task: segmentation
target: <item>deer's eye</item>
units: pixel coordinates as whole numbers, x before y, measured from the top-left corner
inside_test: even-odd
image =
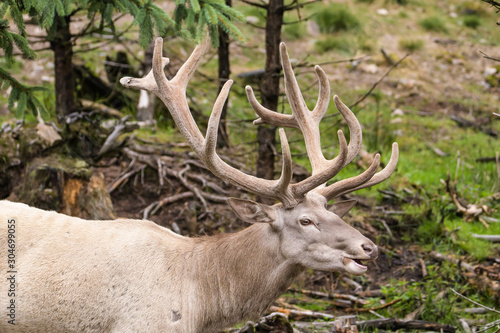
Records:
[[[307,218],[304,218],[300,220],[300,224],[303,226],[305,226],[314,225],[314,224],[311,220]]]

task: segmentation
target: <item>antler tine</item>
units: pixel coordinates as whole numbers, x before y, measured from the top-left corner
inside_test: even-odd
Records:
[[[257,125],[268,123],[277,126],[287,127],[294,128],[299,128],[294,116],[290,115],[282,114],[268,109],[261,105],[257,100],[251,87],[247,85],[245,88],[249,102],[252,107],[257,114],[260,118],[256,119],[252,124]]]
[[[398,162],[399,154],[398,145],[395,141],[392,146],[392,150],[391,157],[388,163],[384,169],[377,173],[366,182],[362,184],[351,189],[347,188],[343,190],[338,194],[330,198],[332,199],[336,197],[350,193],[357,190],[373,186],[389,178],[396,168]]]
[[[149,73],[145,77],[141,78],[124,77],[120,79],[120,82],[124,87],[138,90],[141,89],[157,94],[159,90],[158,85],[156,81],[154,75],[152,68]],[[155,63],[161,64],[159,71],[162,72],[166,66],[170,62],[169,58],[162,57],[161,52],[159,54],[161,60],[160,62],[157,58]],[[154,52],[158,52],[161,51],[162,43],[162,38],[156,38],[155,43]]]
[[[358,154],[362,144],[362,131],[361,126],[355,115],[353,113],[340,99],[336,94],[334,97],[334,102],[337,108],[347,122],[350,132],[350,140],[348,148],[348,156],[344,162],[344,166],[350,163]]]
[[[374,159],[370,167],[361,174],[352,178],[344,179],[324,188],[318,189],[317,192],[322,195],[328,200],[332,199],[339,196],[340,194],[348,191],[351,189],[355,188],[359,185],[365,183],[371,179],[377,170],[380,164],[380,154],[376,154]]]
[[[315,71],[318,78],[319,85],[319,89],[317,103],[315,107],[312,112],[314,118],[318,124],[322,119],[328,109],[330,96],[330,85],[326,74],[322,68],[318,65],[315,66]]]
[[[292,167],[292,162],[291,153],[288,141],[286,135],[284,128],[280,128],[279,133],[282,150],[282,172],[277,184],[276,188],[279,193],[287,194],[287,191],[289,191],[289,186],[292,179],[293,174]]]
[[[361,189],[373,186],[389,178],[396,168],[399,156],[398,144],[395,141],[392,146],[392,151],[390,160],[384,169],[375,174],[380,164],[380,155],[377,153],[372,164],[365,172],[358,176],[343,180],[333,184],[325,188],[319,189],[318,192],[323,195],[329,200],[355,191]]]
[[[204,146],[203,150],[206,157],[214,155],[216,151],[217,138],[218,130],[220,119],[222,113],[223,107],[228,97],[231,87],[233,83],[233,80],[227,80],[223,86],[214,104],[213,109],[208,122],[206,134],[204,142]]]
[[[314,175],[296,184],[291,185],[293,193],[300,197],[311,190],[326,183],[326,182],[337,174],[343,168],[344,162],[347,156],[347,143],[342,131],[340,129],[338,133],[340,152],[339,150],[339,155],[335,158],[334,163],[330,163],[327,167],[322,170]]]
[[[207,48],[210,43],[210,39],[207,31],[205,38],[203,43],[197,45],[190,56],[178,71],[174,78],[170,81],[174,84],[178,84],[186,89],[187,85],[189,81],[192,77],[199,65],[201,61],[202,57],[205,53]]]
[[[289,186],[292,176],[292,166],[290,149],[284,131],[280,131],[280,137],[283,148],[283,169],[282,176],[277,180],[270,180],[262,179],[246,174],[224,162],[216,153],[217,130],[220,119],[222,108],[227,98],[233,81],[227,81],[217,98],[208,125],[206,137],[203,137],[190,112],[186,96],[186,88],[189,80],[199,64],[208,44],[208,40],[203,44],[197,46],[187,61],[179,70],[172,80],[168,80],[163,71],[169,59],[162,57],[162,38],[156,38],[155,45],[152,70],[147,76],[141,79],[127,77],[120,80],[123,86],[138,89],[144,89],[154,93],[161,99],[168,109],[181,133],[200,159],[216,176],[233,184],[254,193],[281,201],[286,208],[297,204],[298,200],[291,191]]]

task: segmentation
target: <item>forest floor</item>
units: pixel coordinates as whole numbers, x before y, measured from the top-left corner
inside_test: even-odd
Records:
[[[304,8],[299,17],[321,12],[344,11],[340,18],[326,17],[326,25],[334,25],[339,20],[355,27],[335,32],[323,32],[322,23],[312,20],[284,27],[283,36],[309,107],[314,105],[317,91],[313,65],[320,63],[328,76],[332,89],[348,105],[357,104],[353,110],[363,126],[364,136],[363,151],[382,153],[382,160],[387,163],[392,141],[398,141],[400,148],[400,163],[392,178],[373,189],[360,191],[346,197],[357,199],[360,204],[344,219],[380,245],[379,259],[368,264],[368,273],[358,277],[337,273],[306,271],[270,310],[285,313],[301,332],[331,331],[331,317],[353,316],[359,322],[384,318],[409,320],[424,330],[453,331],[448,324],[464,332],[476,331],[499,319],[499,315],[457,295],[453,290],[484,306],[497,307],[500,303],[500,247],[495,242],[474,238],[474,234],[500,236],[500,167],[498,162],[500,119],[493,116],[500,108],[500,63],[483,56],[500,57],[500,15],[481,1],[381,1],[376,0],[317,4]],[[93,173],[102,173],[117,217],[147,218],[185,235],[194,236],[238,231],[245,227],[223,202],[201,199],[183,183],[187,179],[205,192],[225,197],[254,197],[218,180],[201,167],[171,126],[171,121],[159,106],[157,127],[134,130],[124,146],[143,152],[154,163],[139,162],[123,151],[91,163]],[[230,101],[228,117],[231,146],[218,152],[236,166],[250,173],[255,168],[256,132],[251,122],[255,117],[244,95],[244,84],[257,85],[246,73],[264,68],[263,35],[254,26],[263,26],[263,15],[257,9],[237,4],[253,25],[241,25],[248,41],[231,45],[232,71],[235,81]],[[211,50],[187,92],[193,96],[192,107],[205,123],[217,90],[215,50]],[[29,83],[49,86],[53,83],[51,59],[47,56],[18,66],[19,74]],[[321,124],[326,155],[335,156],[337,145],[335,131],[346,127],[330,105],[329,115]],[[104,46],[97,52],[79,53],[76,59],[106,81],[104,58],[122,48]],[[307,174],[309,166],[304,156],[300,133],[287,130],[298,178]],[[164,50],[172,60],[171,68],[178,68],[193,47],[187,43],[173,38]],[[349,177],[360,173],[366,166],[368,156],[356,160],[339,175]],[[15,197],[25,170],[20,167],[9,187],[13,192],[0,194]],[[378,328],[359,326],[360,330],[412,330],[416,327],[387,325]],[[5,106],[0,103],[0,116],[3,123],[15,123]],[[134,45],[132,64],[137,67],[145,54]],[[457,211],[457,201],[466,208],[477,207],[477,215]],[[297,12],[288,13],[287,21],[297,20]],[[284,97],[281,109],[290,112]],[[134,114],[132,105],[121,112]],[[1,141],[0,147],[7,148],[11,141]],[[173,202],[161,201],[176,196],[180,199]],[[164,168],[160,170],[154,165],[159,159]],[[53,104],[53,97],[45,96],[46,103]],[[211,184],[207,186],[199,181],[200,176]],[[359,101],[373,87],[373,91],[366,99]],[[493,333],[499,326],[497,322],[490,328]],[[415,320],[442,326],[427,326]],[[459,199],[451,199],[455,192]]]

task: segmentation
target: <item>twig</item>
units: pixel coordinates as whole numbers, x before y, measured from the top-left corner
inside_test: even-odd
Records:
[[[336,317],[335,316],[328,314],[325,313],[308,310],[301,310],[287,309],[280,307],[275,306],[271,306],[269,311],[277,312],[285,314],[291,318],[292,319],[302,319],[306,318],[311,319],[333,319]]]
[[[344,276],[343,278],[342,276],[342,280],[352,287],[353,287],[355,293],[363,289],[361,285],[355,281],[349,278]]]
[[[115,181],[108,189],[108,193],[111,193],[123,183],[127,181],[128,181],[129,178],[135,174],[143,170],[146,166],[144,164],[143,166],[128,172],[124,174]]]
[[[151,215],[155,214],[161,207],[167,204],[175,202],[181,200],[193,197],[195,195],[191,192],[185,192],[171,196],[166,197],[158,201],[152,203],[145,208],[143,214],[143,219],[148,219],[151,211]]]
[[[300,289],[301,290],[295,289],[289,289],[291,292],[304,294],[305,295],[313,297],[318,297],[328,299],[342,299],[349,300],[356,303],[365,305],[369,303],[369,302],[353,295],[336,293],[332,293],[332,294],[315,291]]]
[[[361,321],[356,322],[356,324],[360,330],[360,331],[364,331],[368,328],[377,328],[389,330],[398,330],[403,328],[410,329],[419,329],[435,331],[440,332],[450,332],[454,333],[457,329],[453,326],[449,325],[430,322],[418,320],[405,320],[394,318],[387,319],[380,319]]]
[[[500,235],[488,235],[472,234],[471,236],[478,239],[486,240],[492,242],[500,242]]]
[[[381,83],[386,76],[403,61],[411,54],[409,53],[403,57],[391,66],[381,78],[372,85],[368,92],[357,101],[353,104],[348,107],[352,108],[356,106],[369,96],[379,83]]]
[[[492,57],[483,52],[484,51],[479,50],[479,51],[483,56],[484,58],[499,62],[500,62],[500,58],[498,58]]]
[[[429,254],[431,258],[432,258],[439,261],[449,261],[457,265],[460,265],[461,268],[464,269],[469,272],[473,272],[475,268],[471,265],[459,259],[454,258],[437,252],[432,250]]]
[[[399,298],[387,303],[377,307],[367,308],[353,308],[345,309],[346,312],[368,312],[383,309],[388,307],[401,301],[403,299]]]
[[[497,310],[486,306],[474,301],[467,297],[459,293],[452,288],[449,289],[459,296],[476,305],[486,309],[492,312],[494,312],[500,314],[500,311]]]

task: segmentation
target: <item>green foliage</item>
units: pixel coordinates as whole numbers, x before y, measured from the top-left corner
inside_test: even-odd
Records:
[[[0,49],[4,50],[5,59],[7,67],[11,67],[14,62],[13,50],[15,44],[22,53],[25,58],[32,59],[36,57],[35,53],[29,46],[25,36],[26,33],[22,15],[20,11],[16,6],[11,7],[12,1],[6,1],[0,7]],[[42,102],[33,94],[37,91],[44,90],[40,87],[29,87],[22,84],[14,78],[4,69],[0,67],[0,89],[5,89],[12,88],[8,100],[8,106],[9,110],[14,111],[18,118],[22,118],[27,107],[36,117],[39,113],[44,118],[48,118],[48,112]],[[13,21],[20,33],[15,33],[9,30],[10,26],[8,21],[4,17],[9,9]],[[15,105],[17,102],[17,108]]]
[[[344,36],[337,36],[333,37],[328,35],[327,37],[319,40],[315,43],[315,50],[320,53],[334,50],[343,53],[351,55],[355,53],[357,47],[355,41],[351,38]]]
[[[301,23],[288,24],[284,26],[283,32],[286,39],[291,40],[296,40],[300,39],[304,37],[307,31],[304,23],[300,22]]]
[[[464,26],[468,27],[472,29],[477,29],[481,24],[481,20],[478,16],[474,15],[468,15],[464,17],[463,22]]]
[[[440,32],[444,33],[448,32],[445,22],[440,16],[431,16],[433,17],[428,17],[423,19],[418,22],[421,27],[428,31],[436,32]]]
[[[190,39],[198,42],[205,37],[204,31],[208,28],[214,45],[218,44],[218,31],[219,27],[235,38],[243,40],[242,34],[234,24],[234,20],[243,20],[243,16],[238,12],[225,4],[224,0],[176,0],[175,20],[171,18],[158,6],[154,4],[152,0],[114,0],[110,1],[88,0],[55,0],[51,1],[39,0],[9,0],[2,3],[0,7],[0,48],[4,51],[8,66],[13,64],[13,50],[15,44],[26,58],[35,58],[35,53],[29,46],[25,36],[25,27],[23,19],[23,13],[29,14],[36,23],[47,31],[49,40],[54,40],[58,26],[67,24],[75,13],[86,12],[92,32],[103,32],[105,28],[110,30],[114,33],[116,29],[113,16],[116,12],[127,13],[134,17],[133,24],[139,27],[139,43],[141,47],[146,48],[155,35],[164,36],[169,28]],[[9,108],[13,109],[17,101],[16,116],[22,117],[26,108],[30,109],[34,112],[39,109],[44,117],[48,113],[41,103],[32,93],[42,88],[28,87],[23,85],[17,81],[6,71],[2,70],[0,78],[4,88],[11,86],[13,90],[9,102]],[[8,12],[20,33],[15,33],[9,30],[9,23],[4,17]],[[92,26],[97,22],[97,27]]]
[[[320,31],[323,33],[331,33],[341,31],[345,31],[361,27],[361,24],[357,17],[351,12],[349,8],[344,5],[334,3],[318,12],[314,18],[319,27]]]
[[[234,21],[244,22],[244,16],[233,8],[227,5],[224,0],[177,0],[174,15],[175,25],[177,30],[182,31],[190,38],[198,42],[204,38],[206,29],[208,28],[213,46],[217,47],[219,42],[219,27],[229,35],[238,40],[243,41],[244,38],[241,32],[234,23]]]
[[[38,91],[42,91],[46,88],[40,87],[29,87],[22,84],[14,78],[6,71],[0,67],[0,88],[6,89],[10,86],[12,88],[8,101],[8,106],[9,110],[14,111],[17,118],[22,118],[26,109],[31,110],[34,116],[40,115],[43,118],[48,118],[49,114],[44,105],[34,94]],[[17,108],[14,106],[17,101]]]
[[[420,39],[401,39],[399,42],[399,46],[400,48],[409,52],[414,52],[423,49],[424,45],[424,41]]]
[[[464,292],[464,286],[466,282],[460,274],[460,271],[456,265],[446,262],[439,265],[427,265],[428,275],[422,280],[418,282],[400,280],[394,281],[388,286],[381,287],[387,301],[391,301],[395,299],[401,299],[401,302],[380,314],[389,317],[398,317],[402,318],[416,309],[421,306],[424,307],[419,318],[423,320],[438,323],[457,325],[457,319],[455,312],[458,297],[448,289],[452,288]]]

